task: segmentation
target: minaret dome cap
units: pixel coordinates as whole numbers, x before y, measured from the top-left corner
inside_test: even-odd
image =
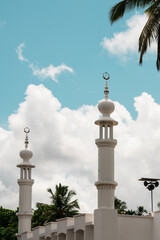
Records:
[[[33,155],[33,154],[31,150],[25,149],[26,150],[21,150],[20,153],[20,157],[25,161],[29,161],[29,159],[31,159]]]
[[[114,103],[110,100],[108,99],[104,99],[102,100],[98,103],[98,107],[99,111],[104,115],[102,116],[108,116],[114,111],[115,107]]]

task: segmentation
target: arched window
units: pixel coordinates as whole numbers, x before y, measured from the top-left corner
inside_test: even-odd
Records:
[[[46,240],[51,240],[51,237],[47,237]]]
[[[58,235],[58,240],[66,240],[66,234],[62,233]]]
[[[76,240],[84,240],[84,231],[82,230],[78,230],[76,233]]]

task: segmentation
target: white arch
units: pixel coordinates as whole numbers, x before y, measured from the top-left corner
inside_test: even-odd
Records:
[[[81,230],[76,231],[76,240],[84,240],[84,231],[80,229]]]
[[[62,233],[61,232],[58,236],[58,240],[66,240],[66,234]]]
[[[51,237],[47,236],[49,237],[46,237],[46,240],[51,240]]]

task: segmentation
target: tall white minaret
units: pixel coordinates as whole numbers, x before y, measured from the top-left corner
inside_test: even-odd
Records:
[[[34,182],[34,181],[31,177],[31,171],[35,166],[31,164],[29,160],[31,159],[33,155],[32,151],[28,150],[28,143],[29,145],[28,137],[28,133],[30,132],[29,128],[26,127],[24,130],[25,134],[26,132],[25,145],[25,150],[21,150],[20,152],[20,156],[23,160],[23,162],[16,166],[20,168],[20,179],[18,179],[19,189],[19,212],[17,213],[18,219],[18,231],[17,238],[18,240],[21,239],[21,235],[22,233],[31,231],[31,219],[33,215],[31,208],[32,198],[32,186]]]
[[[99,120],[95,121],[95,124],[99,126],[99,138],[95,142],[98,148],[98,180],[95,184],[97,188],[98,192],[98,209],[95,210],[94,215],[94,240],[117,240],[117,212],[114,208],[114,194],[115,188],[117,184],[114,179],[114,149],[117,143],[113,136],[113,127],[119,123],[110,117],[110,115],[114,110],[115,107],[113,102],[108,99],[109,90],[108,89],[107,80],[104,92],[105,94],[105,99],[101,100],[98,105],[98,108],[102,116]],[[108,73],[103,74],[103,79],[108,80],[110,77]]]

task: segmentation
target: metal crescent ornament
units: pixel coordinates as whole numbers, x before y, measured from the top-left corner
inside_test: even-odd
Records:
[[[30,131],[31,130],[27,127],[26,128],[25,126],[24,131],[27,135]]]
[[[109,80],[110,76],[108,72],[106,72],[103,74],[103,78],[106,80]],[[107,76],[108,77],[105,77],[105,73]]]
[[[29,142],[28,139],[28,134],[30,131],[31,130],[27,127],[25,127],[24,130],[25,134],[26,132],[25,145],[25,151],[28,147]]]

